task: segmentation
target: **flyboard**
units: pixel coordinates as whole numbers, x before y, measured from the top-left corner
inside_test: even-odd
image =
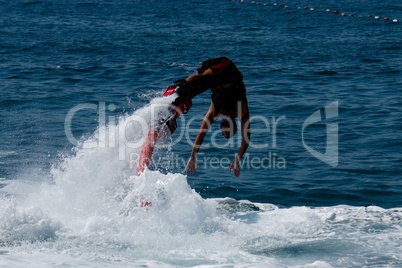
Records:
[[[182,114],[186,114],[188,112],[192,105],[190,90],[184,88],[188,83],[183,79],[173,82],[176,84],[168,86],[163,96],[167,97],[176,93],[178,96],[172,103],[168,108],[168,115],[164,118],[159,119],[154,128],[150,129],[146,137],[141,150],[137,170],[137,175],[140,175],[144,170],[146,166],[149,167],[151,163],[152,156],[154,149],[156,143],[161,139],[174,132],[177,127],[176,119]]]

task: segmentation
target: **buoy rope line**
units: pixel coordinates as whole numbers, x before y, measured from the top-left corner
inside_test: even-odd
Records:
[[[330,10],[332,9],[316,9],[313,7],[309,6],[297,7],[293,7],[285,4],[279,3],[267,3],[255,1],[237,0],[228,0],[232,2],[237,2],[251,4],[259,6],[272,6],[280,8],[288,9],[292,9],[305,10],[313,12],[324,12],[331,13],[345,17],[353,17],[356,16],[352,13],[340,12],[340,11],[336,9]],[[365,17],[376,20],[381,20],[396,23],[401,22],[397,19],[390,19],[392,18],[386,16],[382,17],[376,15],[368,14],[366,15],[359,15],[356,17]]]

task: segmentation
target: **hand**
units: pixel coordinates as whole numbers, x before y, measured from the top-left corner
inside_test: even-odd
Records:
[[[235,161],[232,162],[230,166],[230,170],[231,172],[233,168],[234,171],[234,174],[238,177],[240,175],[240,171],[239,162],[235,160]]]
[[[189,160],[185,169],[185,173],[191,172],[190,173],[190,175],[193,175],[197,169],[197,165],[196,158],[197,157],[191,156]]]

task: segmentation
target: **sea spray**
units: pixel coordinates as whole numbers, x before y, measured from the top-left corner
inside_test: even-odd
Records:
[[[164,175],[159,172],[148,170],[138,177],[135,169],[130,168],[128,157],[123,160],[118,159],[122,149],[126,156],[133,153],[139,153],[141,146],[131,146],[144,138],[149,128],[145,128],[139,122],[139,117],[151,127],[162,116],[166,115],[168,105],[176,97],[155,98],[145,107],[136,111],[131,115],[122,115],[115,126],[113,121],[107,126],[101,124],[90,138],[82,139],[74,149],[72,155],[63,157],[59,163],[50,169],[51,179],[37,183],[17,181],[11,183],[3,190],[14,192],[9,205],[2,213],[4,237],[12,237],[12,230],[15,226],[27,223],[31,228],[31,234],[19,227],[18,238],[11,238],[7,240],[45,240],[57,237],[57,233],[63,237],[73,233],[85,235],[102,234],[119,234],[125,237],[130,234],[137,236],[139,228],[143,234],[151,231],[156,234],[196,233],[204,227],[205,220],[212,215],[214,208],[187,185],[186,177],[180,174],[170,174]],[[109,141],[115,139],[120,146],[106,146],[109,144],[98,141],[106,132]],[[152,205],[144,209],[139,205],[144,199]]]
[[[32,176],[36,180],[3,180],[0,195],[0,266],[4,264],[14,267],[26,267],[26,262],[33,263],[46,267],[53,267],[57,264],[77,267],[81,266],[104,267],[167,267],[205,265],[220,267],[331,267],[330,263],[337,267],[358,266],[370,266],[370,262],[383,266],[388,263],[400,263],[401,253],[396,249],[400,248],[402,210],[398,208],[388,210],[375,207],[357,207],[345,206],[316,208],[302,207],[280,208],[270,204],[258,204],[226,198],[220,199],[204,199],[188,185],[186,176],[182,174],[163,174],[158,170],[148,170],[136,177],[136,169],[131,167],[127,157],[130,153],[138,153],[141,148],[130,146],[144,137],[147,129],[139,131],[135,118],[146,118],[147,126],[152,120],[150,105],[131,114],[119,117],[118,124],[110,123],[99,127],[91,137],[82,140],[73,150],[74,154],[62,158],[59,164],[51,168],[42,181],[37,179],[37,174],[26,174],[25,178]],[[102,132],[107,134],[108,140],[117,140],[120,146],[95,146]],[[143,199],[152,205],[144,207],[139,205]],[[152,100],[170,103],[168,97]],[[119,160],[119,154],[123,147],[125,160]]]

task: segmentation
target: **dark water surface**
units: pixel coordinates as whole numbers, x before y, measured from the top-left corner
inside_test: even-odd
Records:
[[[393,19],[402,20],[402,4],[397,1],[284,1],[281,7],[269,1],[254,5],[249,1],[111,1],[1,1],[0,10],[0,168],[0,247],[0,267],[23,267],[29,262],[52,268],[61,262],[67,267],[128,267],[161,267],[159,262],[174,266],[212,265],[230,263],[237,267],[264,263],[271,267],[293,267],[309,263],[309,267],[400,267],[402,258],[398,250],[401,246],[402,166],[402,60],[401,23],[393,23]],[[114,122],[143,113],[140,109],[162,93],[172,81],[193,74],[202,61],[216,56],[226,56],[233,60],[244,75],[252,123],[252,142],[242,163],[241,177],[236,177],[228,171],[240,141],[239,136],[228,142],[220,136],[218,126],[214,125],[205,139],[198,158],[198,171],[186,181],[180,176],[190,155],[193,141],[210,101],[209,92],[196,97],[189,113],[183,116],[175,133],[155,155],[160,160],[150,168],[165,174],[148,173],[143,185],[141,179],[129,180],[136,172],[129,168],[128,160],[118,161],[110,148],[86,150],[71,143],[66,126],[68,116],[78,107],[71,121],[71,133],[75,140],[91,141],[94,133],[110,132]],[[147,212],[131,208],[136,195],[154,191],[156,186],[158,200]],[[139,134],[128,127],[122,131],[128,138]],[[265,205],[256,205],[235,201],[246,200]],[[210,205],[215,204],[219,209],[211,213]],[[218,201],[226,196],[236,200]],[[81,256],[82,260],[68,258]]]
[[[232,59],[243,73],[247,89],[251,116],[263,116],[271,125],[269,130],[262,120],[254,119],[252,141],[258,145],[269,143],[265,149],[248,148],[249,157],[265,158],[274,153],[286,163],[284,168],[268,168],[244,167],[240,179],[220,168],[211,168],[209,164],[201,165],[197,174],[189,179],[190,184],[199,192],[207,197],[230,196],[234,198],[285,205],[306,205],[317,206],[342,204],[396,207],[401,205],[402,130],[401,117],[401,24],[368,18],[367,14],[395,17],[401,14],[401,6],[392,1],[347,4],[337,1],[315,4],[315,11],[305,10],[306,3],[289,1],[287,9],[271,5],[267,6],[225,1],[121,1],[110,3],[94,1],[18,1],[3,3],[0,30],[1,93],[0,97],[2,134],[0,173],[2,177],[13,179],[33,168],[46,169],[58,160],[58,154],[72,147],[64,134],[64,120],[69,110],[77,104],[101,101],[118,106],[114,115],[139,108],[174,80],[192,74],[203,60],[224,54]],[[315,110],[335,101],[339,101],[339,164],[334,168],[313,157],[302,145],[302,125]],[[97,111],[87,111],[75,117],[73,130],[77,137],[92,133],[97,125]],[[306,144],[318,146],[322,154],[325,150],[325,122],[305,130]],[[209,93],[197,97],[187,119],[203,114],[208,107]],[[218,157],[224,155],[231,158],[238,146],[233,146],[228,149],[205,148],[205,156]],[[188,158],[192,143],[182,141],[170,150],[179,158]],[[346,17],[323,11],[327,8],[353,13],[355,17]],[[275,149],[273,145],[273,118],[281,118],[278,122]],[[182,171],[176,165],[172,171]],[[192,128],[199,129],[194,122]]]

